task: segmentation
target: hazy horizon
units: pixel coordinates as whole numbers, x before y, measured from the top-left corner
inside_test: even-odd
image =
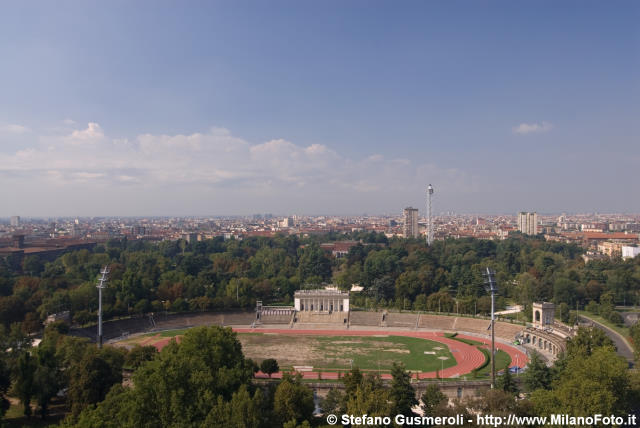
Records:
[[[261,213],[315,215],[391,215],[413,205],[424,215],[427,183],[434,184],[434,213],[515,215],[519,211],[590,213],[638,213],[640,85],[640,3],[631,1],[609,4],[602,2],[401,2],[222,2],[195,4],[114,1],[108,2],[62,2],[7,3],[0,18],[0,47],[4,59],[0,74],[0,217],[102,217],[243,216]]]
[[[54,219],[78,219],[82,220],[91,219],[143,219],[141,218],[154,219],[187,218],[199,219],[210,218],[247,218],[255,216],[259,216],[270,215],[274,218],[279,218],[291,216],[310,217],[310,218],[323,217],[341,217],[345,218],[352,217],[402,217],[403,213],[357,213],[335,214],[320,213],[318,214],[302,214],[294,212],[284,213],[277,213],[258,212],[246,214],[228,214],[172,215],[168,214],[164,215],[107,215],[85,216],[63,215],[54,216],[40,215],[18,215],[22,221],[27,220],[37,220],[46,221]],[[640,216],[640,212],[612,213],[600,212],[596,213],[584,212],[537,212],[538,216],[549,217],[564,215],[569,216],[582,216],[595,215],[607,217],[610,216],[630,216],[635,217]],[[478,217],[495,217],[508,216],[517,217],[518,213],[460,212],[453,212],[451,213],[433,213],[434,218],[443,217],[459,216]],[[419,215],[420,220],[423,221],[426,217],[426,210],[420,210]],[[0,217],[0,221],[9,222],[12,216]]]

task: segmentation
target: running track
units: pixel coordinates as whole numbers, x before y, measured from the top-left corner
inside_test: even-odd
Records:
[[[474,346],[466,344],[456,340],[445,337],[444,333],[438,332],[389,331],[331,330],[309,330],[275,329],[268,328],[262,329],[240,328],[232,328],[236,333],[271,333],[291,335],[295,334],[308,335],[337,336],[401,336],[421,338],[439,342],[447,346],[456,360],[457,365],[445,369],[439,374],[443,378],[458,377],[469,373],[474,369],[482,365],[484,361],[484,355]],[[507,352],[511,358],[510,368],[518,365],[523,368],[527,361],[526,354],[510,346],[496,342],[496,348]],[[338,379],[338,372],[315,372],[311,371],[301,373],[305,379],[318,379],[319,374],[322,379]],[[415,379],[437,378],[437,371],[414,374]],[[457,337],[490,344],[489,340],[473,336],[459,335]],[[159,350],[168,344],[170,339],[166,338],[153,344]],[[256,374],[256,378],[268,378],[261,371]],[[282,372],[272,374],[272,378],[282,378]],[[386,373],[380,376],[384,379],[391,379],[391,375]]]

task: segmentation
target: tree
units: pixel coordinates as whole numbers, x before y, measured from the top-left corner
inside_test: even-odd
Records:
[[[417,405],[418,401],[415,396],[415,391],[411,383],[411,377],[405,370],[404,364],[394,363],[391,374],[392,374],[391,390],[390,394],[392,402],[392,414],[401,414],[407,416],[413,416],[414,414],[412,407]]]
[[[34,349],[35,359],[35,371],[33,375],[33,384],[35,396],[40,410],[41,418],[45,419],[48,412],[48,405],[51,399],[56,396],[62,385],[62,378],[58,359],[55,350],[55,342],[48,340],[46,336],[38,347]]]
[[[416,271],[406,271],[401,274],[398,278],[395,283],[395,297],[408,298],[412,301],[421,290],[424,284],[424,278],[421,278]]]
[[[157,348],[151,345],[143,346],[139,345],[135,345],[127,354],[125,357],[125,365],[135,370],[136,369],[146,362],[154,359],[158,353]]]
[[[23,351],[18,358],[14,378],[13,393],[19,398],[23,406],[23,411],[25,416],[30,416],[32,412],[30,404],[34,393],[34,380],[33,378],[36,365],[34,360],[29,352]]]
[[[603,330],[595,327],[586,328],[580,327],[574,337],[567,340],[567,353],[569,357],[574,356],[587,356],[591,355],[592,351],[597,348],[606,346],[615,347],[611,339],[607,337]]]
[[[498,378],[496,383],[496,387],[501,390],[508,393],[513,394],[517,393],[518,391],[517,385],[516,385],[512,375],[511,375],[508,364],[504,367],[504,374]]]
[[[586,305],[585,310],[593,314],[598,314],[599,312],[599,304],[595,301],[592,300]]]
[[[436,416],[439,408],[440,409],[447,404],[447,397],[440,391],[439,387],[435,384],[429,384],[424,392],[421,397],[421,401],[422,403],[421,408],[425,416]]]
[[[294,420],[298,423],[311,419],[314,408],[313,394],[312,391],[301,383],[301,378],[298,374],[295,378],[286,374],[281,382],[276,389],[274,397],[274,412],[276,417],[282,424]]]
[[[564,302],[563,302],[558,305],[558,309],[557,312],[558,312],[560,316],[560,320],[566,324],[569,320],[570,310],[568,305]]]
[[[371,251],[365,260],[363,270],[363,274],[364,285],[368,286],[373,284],[374,280],[385,277],[386,276],[390,278],[391,283],[388,287],[392,294],[394,291],[394,279],[397,274],[398,262],[398,257],[392,250],[380,250],[378,251]]]
[[[303,249],[299,250],[299,274],[303,281],[314,277],[319,278],[324,281],[328,280],[331,276],[331,263],[324,250],[322,250],[318,244],[313,243]]]
[[[542,359],[539,353],[534,350],[531,354],[527,369],[522,376],[524,384],[529,391],[533,391],[537,389],[549,389],[551,386],[551,372]]]
[[[347,414],[362,415],[366,414],[370,416],[389,416],[392,412],[392,402],[389,390],[383,387],[382,382],[379,377],[374,375],[365,377],[357,388],[353,396],[349,396],[347,404]]]
[[[290,420],[283,425],[283,428],[311,428],[311,427],[310,423],[306,420],[301,423],[302,424],[297,424],[295,420]]]
[[[34,255],[30,255],[25,257],[22,264],[23,268],[23,271],[27,274],[31,276],[37,276],[41,274],[44,269],[44,265],[38,256]]]
[[[124,358],[122,351],[111,347],[106,347],[99,350],[92,347],[86,347],[84,354],[81,359],[73,364],[69,369],[70,375],[69,379],[68,398],[73,415],[77,416],[86,406],[98,403],[103,400],[113,385],[122,383],[122,369]]]
[[[635,352],[636,360],[640,361],[640,322],[636,322],[635,324],[630,327],[629,331],[636,350]]]
[[[206,420],[213,407],[218,405],[218,395],[226,402],[232,400],[233,394],[239,390],[242,385],[248,385],[252,377],[252,367],[245,360],[236,334],[230,328],[214,327],[194,327],[187,331],[179,344],[173,340],[157,355],[151,360],[141,365],[133,376],[134,388],[126,392],[128,403],[122,410],[125,420],[144,421],[145,426],[201,425]]]
[[[5,350],[7,341],[6,332],[2,326],[0,326],[0,398],[0,419],[3,417],[10,404],[6,397],[8,391],[11,384],[11,371],[8,362],[8,356]]]
[[[179,345],[174,339],[153,359],[141,365],[133,376],[134,388],[125,388],[115,384],[105,399],[94,408],[88,407],[79,415],[75,427],[91,426],[107,427],[170,426],[227,426],[266,427],[270,416],[268,401],[258,389],[251,397],[252,365],[246,362],[236,335],[229,328],[213,327],[196,327],[187,331]]]
[[[560,278],[555,282],[554,287],[554,300],[557,302],[565,302],[574,306],[576,295],[577,283],[567,278]]]
[[[379,278],[374,279],[369,290],[369,294],[377,299],[389,299],[393,297],[394,293],[394,281],[388,274]]]
[[[593,348],[590,354],[578,354],[569,356],[565,367],[561,372],[552,390],[538,389],[531,394],[531,399],[538,414],[547,415],[554,413],[566,413],[575,416],[585,416],[597,414],[625,414],[632,408],[631,389],[626,361],[616,355],[613,347],[605,346]]]
[[[279,367],[277,362],[274,358],[271,358],[263,360],[260,366],[260,370],[271,378],[271,375],[279,371]]]
[[[260,371],[260,367],[257,362],[249,358],[245,359],[245,361],[248,368],[249,366],[251,370],[254,374]]]
[[[499,389],[493,389],[485,392],[474,398],[469,399],[465,404],[467,408],[473,413],[490,414],[494,416],[506,418],[508,415],[513,414],[517,416],[531,416],[534,414],[531,404],[526,400],[517,400],[515,395]]]
[[[87,324],[94,322],[97,320],[97,315],[94,313],[90,312],[86,310],[81,310],[77,312],[76,312],[73,317],[73,321],[81,326]]]
[[[343,376],[342,381],[345,387],[345,393],[347,397],[354,395],[358,387],[362,384],[363,380],[363,376],[361,372],[358,367],[354,367],[352,370]]]
[[[220,396],[217,397],[217,401],[205,420],[203,426],[210,427],[236,427],[257,428],[260,426],[263,416],[260,409],[260,405],[263,398],[261,391],[258,389],[252,398],[246,386],[242,385],[238,391],[233,394],[231,400],[227,402]]]
[[[608,316],[608,320],[615,324],[620,326],[624,323],[624,319],[620,313],[616,311],[612,311]]]
[[[321,408],[325,414],[341,414],[345,413],[346,400],[346,396],[343,392],[339,390],[334,388],[329,391],[326,396],[321,403]]]

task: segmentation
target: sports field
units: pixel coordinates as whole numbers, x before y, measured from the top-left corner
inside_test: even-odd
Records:
[[[436,332],[396,331],[385,334],[379,331],[351,330],[284,329],[268,328],[257,329],[234,327],[243,346],[244,355],[259,362],[267,358],[275,358],[279,363],[282,372],[275,373],[272,377],[281,377],[283,371],[293,370],[302,373],[305,379],[338,379],[341,373],[353,366],[366,371],[378,371],[384,379],[388,379],[393,362],[402,362],[416,379],[434,378],[483,377],[486,373],[488,339],[459,335],[455,337]],[[173,330],[146,334],[119,341],[118,345],[130,347],[136,344],[151,345],[161,349],[174,337],[178,342],[186,330]],[[526,364],[527,359],[525,354],[511,346],[497,343],[497,370],[508,363],[512,367],[517,363],[522,366]],[[259,371],[256,377],[267,377]]]
[[[384,373],[390,370],[394,362],[403,363],[408,371],[429,372],[455,366],[456,362],[447,346],[441,343],[421,338],[389,335],[371,336],[334,336],[240,333],[238,337],[242,344],[246,356],[258,361],[268,358],[275,358],[283,369],[289,369],[295,366],[311,366],[315,369],[348,369],[352,366],[365,370],[379,370]]]
[[[242,345],[245,356],[259,362],[270,357],[277,360],[281,369],[290,371],[295,366],[304,366],[329,370],[346,370],[353,366],[365,370],[374,370],[389,373],[394,362],[403,363],[407,370],[415,372],[430,372],[456,366],[456,361],[448,347],[443,343],[421,338],[390,335],[351,336],[330,336],[277,333],[238,333],[238,338]],[[120,341],[120,345],[131,346],[136,344],[162,347],[172,338],[182,336],[186,330],[173,330],[146,334]]]

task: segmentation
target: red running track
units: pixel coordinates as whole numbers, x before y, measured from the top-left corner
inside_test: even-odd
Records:
[[[501,350],[505,352],[510,356],[511,360],[509,367],[513,367],[517,366],[521,368],[525,367],[528,362],[528,358],[525,353],[511,346],[500,343],[496,341],[495,344],[496,349]],[[474,336],[470,336],[458,334],[456,337],[475,341],[484,343],[486,345],[485,348],[490,349],[490,339],[480,338]],[[496,367],[496,371],[502,370],[505,367]]]
[[[445,337],[443,332],[434,332],[392,331],[330,330],[306,330],[234,328],[233,331],[240,333],[272,333],[288,335],[298,334],[303,335],[344,336],[401,336],[421,338],[439,342],[447,346],[457,362],[455,366],[444,369],[439,375],[443,378],[459,377],[467,374],[484,363],[484,355],[475,346]],[[510,356],[512,361],[510,367],[518,366],[523,367],[528,360],[524,353],[510,346],[496,342],[496,348],[507,352]],[[339,372],[316,372],[310,371],[299,373],[306,379],[338,379]],[[424,379],[437,377],[438,371],[415,373],[414,378]],[[459,335],[457,337],[490,344],[489,340],[473,336]],[[171,339],[166,338],[152,344],[159,350],[168,344]],[[272,378],[282,378],[283,372],[273,373]],[[258,372],[256,378],[269,378],[266,374]],[[384,379],[391,379],[391,375],[385,373],[380,376]],[[180,340],[179,335],[176,340]]]

